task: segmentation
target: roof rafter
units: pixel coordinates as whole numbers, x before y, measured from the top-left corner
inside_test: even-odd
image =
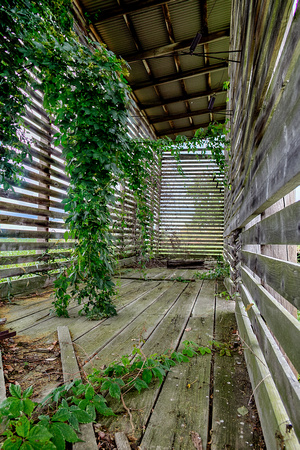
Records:
[[[208,108],[196,111],[188,111],[187,113],[183,113],[165,116],[161,116],[153,118],[149,117],[149,122],[152,124],[162,123],[163,122],[185,118],[208,114],[210,113],[208,109],[206,109]],[[214,112],[226,111],[226,104],[222,105],[214,108]]]
[[[175,37],[171,20],[170,12],[168,6],[169,5],[162,5],[162,9],[167,29],[169,37],[170,42],[173,43],[175,42]],[[173,56],[177,74],[178,73],[182,73],[181,64],[180,59],[177,53],[174,53]],[[180,80],[181,89],[184,97],[187,95],[186,87],[184,79]],[[184,101],[184,103],[188,112],[190,111],[190,105],[188,101]],[[193,125],[193,120],[191,116],[189,116],[189,120],[191,125]]]
[[[200,128],[206,128],[209,126],[210,122],[205,123],[186,127],[178,128],[166,130],[164,131],[156,132],[157,136],[160,137],[181,133],[183,133],[191,131],[195,131],[199,129]],[[220,123],[224,123],[224,120],[222,120],[218,122]]]
[[[104,11],[91,17],[91,20],[95,26],[96,25],[110,19],[146,9],[153,7],[160,6],[175,0],[146,0],[142,1],[137,1],[136,3],[124,6],[120,5],[111,9]]]
[[[223,91],[222,87],[218,87],[218,88],[211,90],[207,90],[184,96],[175,97],[167,99],[163,99],[162,101],[158,101],[154,103],[149,103],[139,104],[139,109],[144,110],[149,109],[174,103],[185,101],[189,101],[198,99],[206,97],[210,95],[215,95],[222,94],[226,93]]]
[[[148,87],[152,87],[184,79],[206,74],[212,72],[218,71],[228,67],[228,62],[220,63],[207,67],[203,67],[199,69],[194,69],[172,75],[165,76],[156,78],[155,80],[151,80],[130,85],[134,91],[141,89],[147,88]]]
[[[148,59],[166,55],[170,54],[177,51],[184,50],[190,47],[192,39],[186,39],[181,41],[172,43],[145,51],[127,55],[122,55],[125,60],[130,63],[131,62],[139,61],[143,59]],[[200,45],[213,42],[229,37],[230,33],[230,29],[225,29],[225,30],[209,34],[201,39]]]
[[[141,44],[131,19],[129,15],[123,14],[123,18],[129,31],[130,32],[133,39],[136,47],[139,52],[141,48]],[[148,74],[152,81],[155,81],[152,71],[147,61],[146,60],[142,60],[142,62]],[[154,86],[154,91],[155,89],[156,94],[162,102],[162,97],[159,90],[158,86]],[[123,7],[122,2],[124,0],[117,0],[119,5],[121,8]],[[164,112],[168,115],[169,114],[168,110],[166,106],[163,107]],[[173,128],[174,124],[170,121],[169,120],[170,127]]]

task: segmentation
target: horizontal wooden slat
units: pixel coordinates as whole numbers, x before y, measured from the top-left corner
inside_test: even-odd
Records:
[[[268,449],[276,449],[278,446],[278,436],[280,436],[280,441],[283,445],[287,444],[289,449],[296,449],[298,445],[293,429],[290,434],[290,431],[287,425],[290,421],[279,395],[267,365],[267,363],[260,348],[256,337],[252,329],[250,320],[246,315],[244,306],[241,300],[236,299],[236,316],[238,327],[242,342],[249,375],[251,382],[256,404],[263,430],[266,444]]]
[[[272,376],[282,401],[288,413],[296,433],[300,438],[300,385],[297,379],[288,364],[274,339],[255,305],[253,305],[253,300],[248,290],[242,285],[241,290],[241,295],[245,308],[248,308],[248,314],[254,331],[258,340],[260,347],[268,365],[268,367]],[[295,342],[299,341],[300,334],[298,331],[298,339],[296,335],[291,342]],[[283,334],[286,331],[281,326]],[[278,313],[279,317],[282,317],[282,314]]]
[[[53,221],[49,221],[47,217],[45,217],[45,220],[29,218],[25,218],[18,216],[12,216],[8,215],[0,214],[0,224],[19,225],[20,227],[25,226],[35,226],[41,228],[47,228],[52,229],[56,228],[59,229],[63,229],[67,226],[62,222]]]
[[[295,203],[268,217],[242,233],[241,238],[242,244],[289,244],[300,245],[300,201]]]
[[[36,204],[60,209],[64,210],[64,206],[59,201],[51,200],[47,198],[44,198],[40,196],[29,195],[22,193],[9,191],[5,191],[2,189],[0,189],[0,197],[9,199],[22,201],[28,203]]]
[[[42,264],[30,266],[25,266],[18,268],[14,268],[0,269],[0,278],[4,278],[18,276],[26,276],[26,274],[41,273],[45,273],[54,270],[58,269],[60,267],[66,267],[70,265],[71,264],[68,261],[64,262],[55,263],[47,264]]]
[[[35,230],[37,231],[31,230],[14,230],[1,228],[0,231],[0,238],[12,238],[19,239],[23,238],[44,239],[59,239],[64,240],[64,230],[61,231],[63,232],[51,232],[43,231]]]
[[[300,265],[295,263],[276,259],[276,258],[266,256],[246,251],[242,251],[242,262],[254,272],[266,283],[297,308],[300,309],[300,292],[299,288],[300,270]]]
[[[48,287],[53,286],[54,282],[58,275],[52,276],[50,277],[45,275],[43,276],[34,276],[29,278],[25,278],[18,280],[14,280],[10,282],[6,282],[0,283],[0,298],[10,298],[15,295],[20,295],[25,296],[31,293]]]
[[[62,219],[67,217],[67,214],[47,209],[43,209],[30,207],[21,205],[15,203],[11,203],[0,201],[0,211],[7,211],[21,214],[25,215],[42,216],[50,217],[58,219]]]
[[[68,258],[72,255],[72,251],[66,251],[62,250],[62,251],[47,253],[42,254],[38,254],[22,255],[23,256],[16,255],[0,256],[0,265],[9,265],[22,264],[32,262],[36,262],[38,263],[42,261],[47,262],[51,259],[53,258],[57,259]]]
[[[241,268],[241,273],[242,279],[254,302],[257,306],[262,316],[285,352],[299,373],[300,371],[300,345],[291,345],[291,342],[296,342],[300,341],[300,323],[259,283],[254,278],[245,268]]]
[[[0,251],[4,252],[9,251],[13,251],[34,250],[59,249],[63,248],[65,249],[74,247],[74,243],[69,243],[62,240],[55,242],[26,242],[28,241],[23,242],[19,241],[11,242],[0,242]]]
[[[21,181],[20,184],[16,183],[11,183],[11,186],[16,187],[22,189],[40,194],[58,198],[59,199],[63,199],[67,198],[67,197],[66,193],[62,193],[58,191],[53,189],[49,189],[38,184],[36,184],[24,181]],[[27,193],[28,196],[31,193]]]
[[[31,180],[37,181],[46,185],[63,190],[63,191],[67,191],[68,185],[67,185],[63,183],[58,180],[51,178],[42,174],[37,173],[26,169],[24,169],[22,173],[22,176]]]
[[[300,154],[298,146],[298,131],[300,127],[300,72],[296,70],[292,70],[290,76],[271,120],[260,142],[259,153],[256,157],[260,163],[259,166],[253,163],[251,172],[239,201],[240,207],[239,215],[235,215],[236,208],[232,212],[232,219],[226,230],[226,236],[235,229],[243,227],[247,223],[256,215],[260,213],[297,187],[300,183]],[[300,63],[300,55],[299,50],[295,55],[294,67],[298,67]],[[299,29],[297,32],[299,39]]]

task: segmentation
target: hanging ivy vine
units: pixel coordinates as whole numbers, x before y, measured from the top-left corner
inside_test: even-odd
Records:
[[[130,91],[125,78],[128,73],[125,63],[104,47],[89,41],[89,46],[81,44],[73,29],[69,0],[45,0],[41,1],[23,0],[4,0],[1,5],[0,42],[1,57],[0,114],[0,182],[6,189],[10,188],[10,181],[18,181],[22,173],[21,164],[26,157],[30,157],[30,144],[21,133],[25,108],[31,101],[27,88],[43,91],[44,107],[52,121],[59,130],[54,137],[54,144],[62,147],[70,182],[67,199],[63,203],[67,214],[68,237],[76,240],[70,267],[63,270],[55,283],[56,290],[55,309],[58,316],[68,316],[67,308],[71,298],[77,297],[78,303],[83,305],[82,310],[90,319],[116,314],[112,300],[116,290],[112,278],[114,270],[114,247],[112,237],[110,207],[114,205],[117,180],[126,180],[137,202],[137,218],[141,232],[140,239],[140,252],[144,255],[151,253],[153,222],[154,218],[148,207],[149,199],[148,187],[154,154],[160,156],[166,149],[179,157],[182,149],[199,152],[199,147],[204,144],[223,172],[226,168],[224,153],[228,146],[223,125],[211,124],[207,130],[199,130],[192,140],[177,136],[175,141],[164,139],[153,141],[145,139],[130,139],[128,133],[128,106],[130,99]]]

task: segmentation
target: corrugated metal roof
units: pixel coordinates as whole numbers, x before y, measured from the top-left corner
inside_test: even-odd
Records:
[[[147,10],[143,10],[139,12],[130,14],[130,16],[136,32],[139,37],[139,40],[142,46],[143,50],[147,50],[159,46],[164,45],[169,43],[169,39],[161,6]]]
[[[192,40],[198,31],[201,30],[202,25],[201,20],[200,5],[200,1],[188,0],[186,1],[181,1],[170,3],[169,7],[172,24],[176,41],[179,41],[190,38]]]
[[[110,50],[114,52],[117,56],[121,55],[125,53],[131,53],[136,51],[136,47],[133,40],[130,32],[127,27],[123,17],[119,17],[106,21],[95,27]]]
[[[174,0],[166,1],[165,6],[151,6],[151,2],[144,3],[138,0],[124,0],[120,3],[116,0],[81,0],[83,12],[88,13],[88,19],[93,23],[101,38],[116,55],[133,60],[130,64],[131,69],[128,80],[131,85],[163,78],[164,84],[159,84],[156,88],[152,86],[134,91],[134,93],[139,103],[150,119],[163,117],[187,112],[185,100],[187,98],[192,112],[206,110],[208,103],[208,91],[218,88],[228,79],[227,68],[211,72],[209,85],[207,74],[201,74],[191,77],[185,78],[180,82],[182,71],[186,76],[206,66],[204,56],[181,55],[183,51],[187,52],[192,41],[199,30],[205,37],[205,32],[203,27],[204,21],[201,17],[201,2],[197,0]],[[205,50],[209,52],[223,52],[219,54],[210,54],[209,59],[209,65],[215,65],[223,61],[214,58],[228,58],[229,37],[224,37],[230,26],[231,0],[200,0],[207,3],[207,18],[209,39],[212,33],[222,32],[222,36],[214,35],[214,39],[205,46],[200,42],[194,53],[202,54]],[[184,132],[188,136],[194,135],[193,127],[209,121],[209,114],[193,115],[193,125],[188,117],[173,120],[175,128],[192,128]],[[170,133],[171,128],[168,122],[156,123],[155,128],[159,133],[167,129]],[[225,105],[227,93],[216,96],[215,107]],[[175,50],[180,65],[176,66],[174,55],[174,48],[169,45],[175,41],[180,48]],[[214,117],[221,119],[226,116],[216,113]],[[238,59],[239,54],[229,55],[234,59]],[[168,76],[176,77],[175,81],[168,80]],[[148,58],[144,64],[141,59]],[[147,56],[141,53],[147,51]],[[198,94],[201,98],[195,98]]]
[[[211,0],[207,0],[208,20],[208,28],[210,33],[214,32],[219,31],[230,26],[231,10],[231,0],[217,0],[219,1]]]

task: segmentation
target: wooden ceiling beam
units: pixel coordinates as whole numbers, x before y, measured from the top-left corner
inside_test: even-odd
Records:
[[[171,19],[171,17],[168,5],[162,5],[162,9],[169,37],[170,43],[174,43],[175,41],[175,37]],[[176,71],[178,73],[182,73],[181,62],[179,57],[177,53],[173,53],[173,55]],[[182,93],[183,96],[187,96],[187,94],[186,85],[184,80],[180,80],[180,82]],[[190,110],[190,105],[188,101],[184,101],[185,106],[187,111],[189,112]],[[189,116],[190,125],[194,125],[193,120],[191,116]]]
[[[140,104],[139,102],[139,107],[142,111],[143,110],[154,108],[161,106],[163,106],[174,103],[185,101],[189,101],[207,97],[207,96],[212,95],[224,94],[226,92],[221,88],[223,87],[218,87],[217,89],[211,90],[202,91],[197,93],[191,94],[184,96],[175,97],[167,99],[163,99],[162,101],[158,101],[154,103],[150,103]]]
[[[101,12],[95,14],[90,18],[93,24],[97,25],[107,20],[129,14],[135,12],[169,3],[176,0],[145,0],[143,1],[136,1],[135,3],[127,5],[120,5],[110,9],[105,10]]]
[[[163,131],[157,131],[156,134],[159,138],[160,137],[176,134],[183,133],[191,131],[195,131],[199,129],[200,128],[206,128],[209,126],[210,122],[208,122],[206,123],[200,124],[187,127],[177,128],[167,130]],[[222,120],[218,122],[220,123],[224,123],[224,120]]]
[[[228,63],[226,62],[215,64],[208,67],[204,67],[183,72],[156,78],[155,80],[151,80],[130,85],[133,91],[143,89],[148,87],[152,87],[165,84],[171,82],[177,81],[188,78],[194,77],[200,75],[204,75],[211,72],[215,72],[223,69],[228,67]]]
[[[166,55],[171,54],[175,52],[187,49],[191,46],[192,39],[186,39],[181,41],[172,43],[159,47],[154,48],[149,50],[127,55],[121,55],[125,60],[130,63],[144,59],[148,59]],[[200,45],[217,41],[225,38],[230,36],[230,29],[228,29],[210,34],[202,38],[199,44]]]
[[[172,121],[175,120],[185,118],[193,117],[195,116],[208,114],[211,112],[207,109],[208,108],[196,111],[189,111],[185,113],[162,116],[156,117],[152,119],[149,116],[149,121],[151,124],[155,124],[164,122],[172,120]],[[226,104],[214,108],[213,112],[227,111],[226,110]]]

